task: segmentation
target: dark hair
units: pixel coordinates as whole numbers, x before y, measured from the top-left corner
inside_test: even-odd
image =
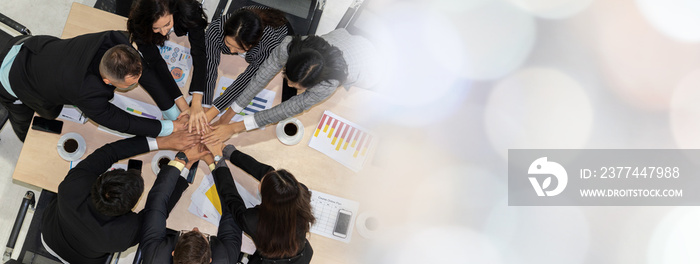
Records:
[[[227,36],[233,37],[239,46],[247,50],[257,45],[262,37],[265,26],[276,27],[284,26],[287,22],[283,12],[270,8],[266,9],[250,7],[251,8],[241,8],[235,11],[228,20],[224,23],[224,35]]]
[[[259,216],[256,234],[255,246],[265,258],[286,258],[294,256],[303,248],[305,235],[309,232],[310,226],[315,220],[311,208],[310,201],[311,193],[290,173],[285,170],[269,171],[264,177],[261,186],[261,203],[259,207]]]
[[[98,177],[92,185],[91,194],[91,199],[98,212],[104,215],[111,216],[119,216],[131,211],[138,201],[144,189],[144,182],[140,171],[132,169],[130,170],[117,169],[103,173]]]
[[[119,81],[124,81],[125,76],[139,76],[142,72],[141,58],[138,52],[131,46],[124,44],[119,44],[107,50],[101,59],[99,67],[99,70],[103,78],[107,78]]]
[[[180,236],[175,246],[173,254],[173,264],[209,264],[211,257],[211,249],[209,244],[205,238],[203,237],[201,232],[193,230]]]
[[[345,82],[347,78],[347,65],[343,57],[343,52],[336,47],[331,45],[319,36],[309,36],[303,40],[299,36],[295,36],[289,44],[288,49],[289,57],[285,66],[284,73],[290,81],[295,82],[306,88],[312,87],[323,81],[328,81],[332,79],[338,80],[341,84]]]
[[[153,44],[162,46],[169,36],[164,36],[158,33],[154,33],[152,29],[153,23],[166,14],[173,14],[173,23],[185,28],[207,27],[207,18],[199,2],[195,0],[137,0],[132,6],[127,23],[127,29],[131,35],[131,40],[139,44]]]

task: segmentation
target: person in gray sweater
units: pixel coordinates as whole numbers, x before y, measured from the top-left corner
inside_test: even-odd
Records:
[[[235,134],[244,131],[251,130],[286,119],[302,112],[331,96],[339,86],[349,87],[354,86],[365,88],[372,88],[379,80],[379,75],[375,64],[371,61],[375,52],[374,46],[366,38],[351,35],[344,29],[337,29],[323,36],[293,37],[288,35],[264,62],[246,88],[231,106],[229,110],[214,124],[213,131],[203,137],[205,143],[214,144],[225,141]],[[243,116],[243,121],[228,124],[230,120],[236,113],[240,113],[269,82],[284,68],[283,74],[290,86],[302,92],[279,104],[269,109]]]

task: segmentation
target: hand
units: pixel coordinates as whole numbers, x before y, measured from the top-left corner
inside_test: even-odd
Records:
[[[184,116],[189,115],[190,112],[189,105],[188,108],[187,108],[180,113],[177,118],[178,119],[179,119]]]
[[[156,138],[159,149],[165,149],[179,151],[190,148],[194,146],[199,143],[201,137],[197,134],[189,133],[186,131],[179,131],[173,133],[170,135]]]
[[[226,110],[222,116],[213,124],[216,125],[224,125],[229,124],[229,123],[231,120],[236,114],[233,110],[229,109],[230,110]]]
[[[180,115],[177,120],[172,121],[173,123],[173,132],[183,131],[187,131],[187,127],[189,120],[189,115]]]
[[[183,151],[187,157],[189,161],[186,165],[186,167],[191,168],[192,164],[199,160],[208,154],[212,153],[211,152],[207,150],[205,146],[201,144],[199,144],[194,146]]]
[[[205,134],[211,132],[211,127],[208,122],[205,112],[200,103],[193,102],[191,107],[189,109],[190,114],[190,118],[188,124],[188,131],[193,133],[193,127],[198,134]]]
[[[221,125],[213,127],[211,132],[202,137],[202,143],[209,145],[222,144],[229,139],[235,134],[245,130],[245,126],[244,126],[243,122],[238,122],[234,123],[225,125]]]
[[[214,159],[214,155],[210,153],[209,155],[205,155],[202,159],[207,165],[212,164],[215,162]]]
[[[223,157],[223,142],[216,142],[218,143],[206,144],[205,144],[206,146],[213,155],[217,155]]]

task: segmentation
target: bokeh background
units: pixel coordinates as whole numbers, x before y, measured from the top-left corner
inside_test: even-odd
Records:
[[[373,14],[371,25],[388,72],[380,101],[370,103],[374,128],[383,133],[383,139],[372,162],[384,170],[371,173],[372,188],[364,189],[376,213],[383,217],[385,234],[374,242],[377,246],[366,256],[365,263],[573,263],[700,263],[700,207],[507,207],[507,149],[528,148],[561,149],[700,149],[700,1],[684,0],[418,0],[407,1],[368,0]],[[698,172],[684,172],[682,177],[698,177]]]

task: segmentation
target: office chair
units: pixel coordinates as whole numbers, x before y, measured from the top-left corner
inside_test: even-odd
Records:
[[[220,0],[212,19],[216,19],[223,14],[228,14],[244,6],[261,6],[273,8],[280,10],[284,13],[292,28],[294,34],[299,35],[310,35],[315,34],[324,8],[326,0],[242,0]]]
[[[21,35],[32,35],[29,29],[21,24],[4,15],[0,12],[0,22],[10,28],[8,29],[3,28],[0,31],[0,48],[5,47],[12,38]],[[9,114],[7,110],[0,104],[0,129],[2,128],[9,118]]]
[[[34,207],[35,202],[34,193],[30,191],[27,192],[22,202],[3,256],[3,262],[6,264],[62,264],[62,262],[50,254],[44,247],[41,241],[41,224],[44,210],[52,201],[56,199],[57,194],[46,190],[42,190],[39,200]],[[10,259],[13,250],[27,212],[30,208],[34,208],[34,215],[30,223],[25,240],[20,250],[20,254],[17,260]],[[104,264],[116,263],[120,257],[120,251],[110,255]]]
[[[102,10],[119,15],[124,17],[128,17],[133,0],[97,0],[93,7]]]

